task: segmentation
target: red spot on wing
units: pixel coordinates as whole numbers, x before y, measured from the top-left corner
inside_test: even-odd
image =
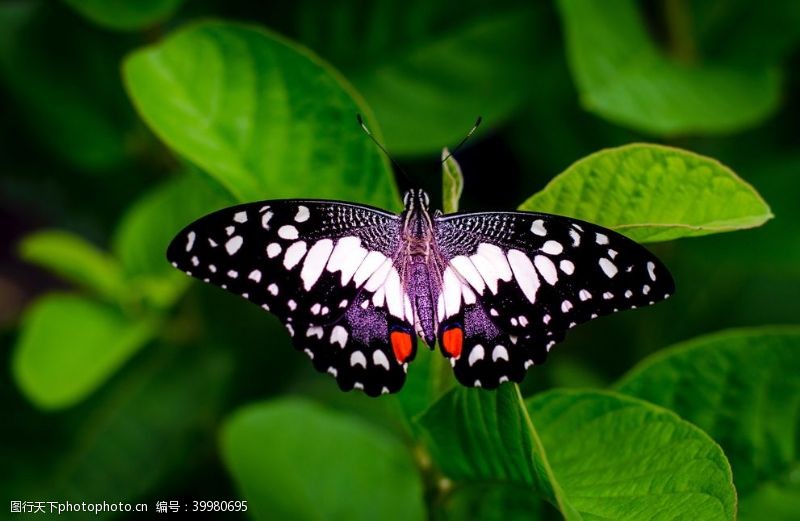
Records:
[[[459,358],[461,354],[463,345],[463,330],[459,327],[455,327],[444,331],[442,338],[442,346],[445,352],[455,359]]]
[[[393,331],[390,335],[390,339],[394,354],[398,362],[402,364],[412,354],[412,339],[409,333],[402,331]]]

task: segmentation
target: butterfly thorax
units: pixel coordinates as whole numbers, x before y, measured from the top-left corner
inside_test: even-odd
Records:
[[[441,288],[441,281],[436,275],[442,272],[439,268],[443,263],[436,248],[433,224],[429,211],[429,198],[423,190],[411,190],[405,194],[404,201],[405,209],[402,215],[403,226],[401,239],[403,245],[399,262],[402,282],[408,293],[415,317],[414,324],[416,332],[429,346],[434,346],[437,320],[435,303]]]

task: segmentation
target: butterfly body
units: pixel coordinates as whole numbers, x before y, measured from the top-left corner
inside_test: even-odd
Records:
[[[465,385],[492,388],[507,380],[520,381],[529,367],[544,361],[550,349],[571,327],[605,314],[650,304],[668,297],[675,287],[666,268],[644,248],[617,233],[589,223],[555,215],[523,212],[494,212],[442,215],[430,212],[428,195],[421,190],[411,190],[404,196],[404,210],[399,215],[352,203],[317,200],[276,200],[240,205],[210,214],[187,226],[170,244],[167,255],[174,266],[195,277],[237,294],[276,315],[286,326],[296,348],[310,357],[316,369],[333,375],[342,389],[360,389],[370,395],[399,391],[416,352],[418,337],[432,348],[438,341],[442,354],[449,359],[458,380]]]

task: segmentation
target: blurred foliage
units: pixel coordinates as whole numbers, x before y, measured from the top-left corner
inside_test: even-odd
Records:
[[[418,0],[257,3],[240,0],[11,0],[0,4],[1,204],[0,333],[6,352],[0,399],[9,421],[0,437],[3,501],[146,502],[153,512],[156,501],[248,500],[250,507],[240,518],[633,519],[668,517],[731,519],[794,519],[800,506],[798,411],[800,288],[798,98],[800,52],[800,9],[795,2],[776,2],[768,8],[743,0],[425,2]],[[677,294],[664,304],[577,327],[545,366],[534,368],[520,386],[506,385],[495,392],[454,388],[450,368],[437,353],[420,352],[400,395],[375,399],[344,392],[297,356],[278,320],[222,292],[193,284],[163,259],[168,240],[191,219],[236,202],[295,196],[350,200],[398,210],[400,190],[421,185],[448,211],[519,208],[567,214],[609,226],[651,245],[676,276]],[[399,160],[409,177],[394,179],[389,163],[356,125],[357,112]],[[474,138],[438,171],[442,148],[455,146],[479,114],[485,119]]]

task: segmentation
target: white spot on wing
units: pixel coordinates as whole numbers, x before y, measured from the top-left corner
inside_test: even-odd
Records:
[[[377,268],[369,279],[364,285],[364,289],[368,291],[376,291],[378,287],[382,286],[385,282],[389,272],[392,267],[392,260],[384,257],[385,259],[381,266]]]
[[[353,276],[353,280],[358,288],[388,259],[380,252],[375,251],[370,251],[361,263]]]
[[[385,291],[387,306],[390,314],[401,319],[404,317],[403,305],[403,298],[404,294],[401,285],[399,274],[395,268],[391,268],[389,274],[383,287]]]
[[[551,255],[560,255],[563,251],[563,246],[558,242],[554,240],[549,240],[544,243],[541,249],[544,253]]]
[[[243,243],[243,238],[239,235],[232,237],[226,242],[225,246],[226,250],[229,255],[234,255],[241,247]]]
[[[571,237],[573,241],[572,246],[577,248],[580,244],[580,235],[577,230],[572,229],[569,231],[570,237]]]
[[[562,272],[563,272],[568,275],[572,275],[574,272],[574,264],[570,260],[564,259],[560,261],[559,266]]]
[[[244,211],[239,211],[234,215],[233,220],[238,223],[243,223],[247,222],[247,213]]]
[[[390,368],[389,362],[385,354],[380,350],[376,349],[373,353],[372,357],[374,365],[383,366],[387,370],[391,369]]]
[[[608,259],[604,257],[599,260],[599,264],[604,273],[610,278],[613,278],[617,274],[618,270],[615,264]]]
[[[299,223],[304,222],[308,220],[310,215],[309,209],[305,206],[299,206],[296,214],[294,218],[295,222]]]
[[[292,225],[285,225],[278,229],[278,235],[282,238],[286,239],[293,240],[298,238],[298,231],[296,227]]]
[[[648,261],[647,266],[648,273],[652,281],[656,281],[655,270],[655,265],[653,262],[649,262]]]
[[[567,312],[573,308],[573,307],[572,303],[568,300],[564,300],[562,303],[561,308],[562,312],[566,313]]]
[[[496,345],[492,352],[492,360],[496,362],[500,359],[509,360],[508,352],[504,346],[500,345]]]
[[[461,284],[451,267],[445,269],[443,276],[443,281],[442,292],[444,299],[444,315],[449,317],[457,313],[460,309],[461,293]]]
[[[351,236],[342,238],[338,240],[328,262],[326,269],[330,272],[341,271],[342,286],[348,283],[364,260],[368,253],[366,249],[360,247],[361,238]]]
[[[592,296],[590,292],[585,289],[581,289],[579,292],[579,297],[581,301],[585,301],[590,299]]]
[[[483,359],[485,355],[484,349],[482,345],[478,344],[478,345],[474,346],[469,355],[468,360],[469,365],[471,366],[478,361]]]
[[[284,267],[289,270],[298,264],[305,254],[307,250],[307,245],[305,241],[297,241],[287,248],[283,262]]]
[[[470,259],[465,256],[462,255],[451,258],[450,264],[479,294],[482,294],[486,286],[484,280]]]
[[[338,343],[342,349],[344,348],[348,339],[348,335],[347,331],[343,326],[338,325],[333,328],[331,333],[330,340],[330,344]]]
[[[537,255],[534,259],[534,263],[536,268],[541,275],[550,285],[554,285],[558,281],[558,276],[555,265],[548,257],[541,255]]]
[[[196,235],[194,231],[190,231],[187,235],[187,239],[186,252],[190,252],[193,247],[195,241]]]
[[[307,329],[306,333],[306,337],[310,337],[315,336],[319,338],[320,339],[323,337],[324,331],[322,327],[318,326],[312,326]]]
[[[264,229],[269,230],[269,223],[274,213],[270,211],[266,211],[262,216],[261,220],[261,224]]]
[[[541,218],[533,221],[531,228],[531,232],[538,236],[546,236],[547,232],[544,226],[544,222]]]
[[[540,281],[532,263],[526,254],[516,249],[512,249],[507,253],[508,260],[517,283],[525,296],[531,303],[535,303],[537,291],[540,285]]]
[[[248,276],[248,279],[253,281],[257,283],[261,281],[261,275],[262,275],[260,271],[256,269],[253,269]]]
[[[238,278],[238,272],[235,270],[230,270],[226,273],[229,278],[234,278],[232,279]]]
[[[512,277],[512,272],[505,255],[499,247],[485,243],[481,243],[478,247],[476,254],[470,256],[470,259],[494,295],[498,292],[498,280],[510,281]]]
[[[608,237],[604,234],[600,233],[596,233],[596,243],[599,245],[605,245],[609,243]]]
[[[357,365],[361,365],[365,370],[367,366],[367,361],[365,355],[360,351],[354,351],[350,357],[350,364],[353,368]]]
[[[311,289],[318,280],[328,261],[333,248],[332,240],[328,239],[322,239],[315,243],[308,252],[300,275],[304,283],[304,287],[307,291]]]
[[[270,243],[267,247],[266,251],[269,258],[273,258],[280,254],[282,250],[282,247],[277,243]]]
[[[273,283],[269,285],[267,289],[269,293],[273,295],[273,296],[277,296],[279,289],[278,291],[278,286],[274,283]]]

